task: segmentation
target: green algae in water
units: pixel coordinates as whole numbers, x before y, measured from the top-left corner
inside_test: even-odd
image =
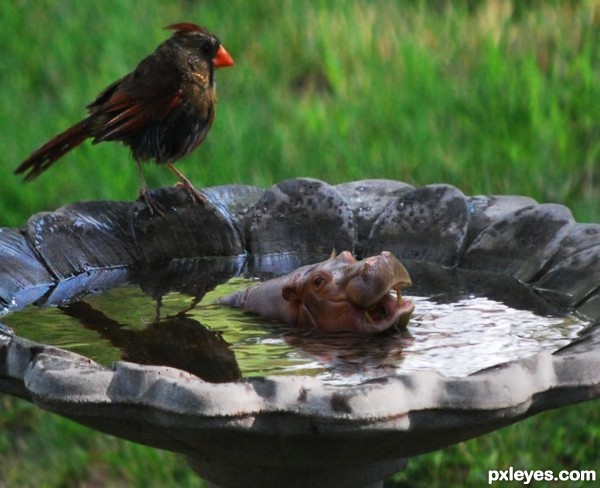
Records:
[[[5,317],[5,322],[19,335],[35,341],[58,346],[79,353],[107,366],[122,358],[146,364],[165,364],[188,370],[202,377],[205,369],[217,363],[224,364],[225,376],[219,381],[231,381],[242,375],[299,374],[315,376],[330,384],[356,384],[369,379],[418,370],[436,370],[449,376],[462,376],[499,363],[525,357],[543,350],[553,351],[569,343],[588,324],[573,315],[562,317],[544,317],[525,310],[518,310],[484,297],[471,297],[440,301],[421,297],[409,297],[415,301],[415,312],[406,331],[398,331],[376,336],[364,336],[348,333],[325,333],[309,330],[299,330],[249,314],[241,310],[213,304],[218,298],[251,285],[256,281],[235,278],[208,293],[200,300],[181,293],[169,293],[161,297],[160,305],[136,286],[123,286],[83,300],[63,309],[30,307]],[[207,373],[209,381],[216,381],[212,375]]]

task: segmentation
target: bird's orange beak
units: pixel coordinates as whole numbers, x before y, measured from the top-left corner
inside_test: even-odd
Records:
[[[234,66],[235,63],[233,59],[226,49],[221,45],[218,50],[213,60],[214,67],[217,68],[229,67]]]

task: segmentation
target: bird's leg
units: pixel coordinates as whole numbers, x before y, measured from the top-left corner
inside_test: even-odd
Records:
[[[194,200],[201,204],[209,206],[210,204],[206,197],[196,189],[186,176],[181,172],[171,163],[167,163],[167,167],[177,176],[180,181],[177,186],[178,186],[185,190],[190,196]]]
[[[149,189],[144,176],[140,161],[136,160],[136,163],[140,177],[140,187],[139,194],[143,199],[148,207],[151,214],[152,215],[156,213],[157,215],[164,216],[165,212],[161,204],[156,201],[152,196]]]

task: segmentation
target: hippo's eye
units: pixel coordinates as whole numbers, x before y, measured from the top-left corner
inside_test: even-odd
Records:
[[[319,288],[320,288],[325,284],[325,280],[322,276],[318,276],[314,278],[313,282],[313,286],[318,289]]]

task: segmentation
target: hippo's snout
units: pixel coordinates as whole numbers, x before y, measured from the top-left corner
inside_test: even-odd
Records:
[[[359,271],[347,284],[346,289],[347,299],[359,307],[367,309],[378,303],[385,295],[393,291],[397,294],[398,301],[402,300],[401,293],[401,289],[405,287],[411,286],[412,282],[408,273],[404,266],[388,251],[384,251],[379,256],[373,256],[355,264]]]
[[[402,289],[412,284],[409,274],[405,268],[390,252],[384,251],[380,255],[367,258],[355,264],[356,270],[352,277],[347,283],[345,289],[346,299],[355,307],[357,319],[356,329],[366,332],[375,332],[385,330],[393,326],[405,327],[414,309],[414,304],[409,300],[405,300],[402,295]]]

